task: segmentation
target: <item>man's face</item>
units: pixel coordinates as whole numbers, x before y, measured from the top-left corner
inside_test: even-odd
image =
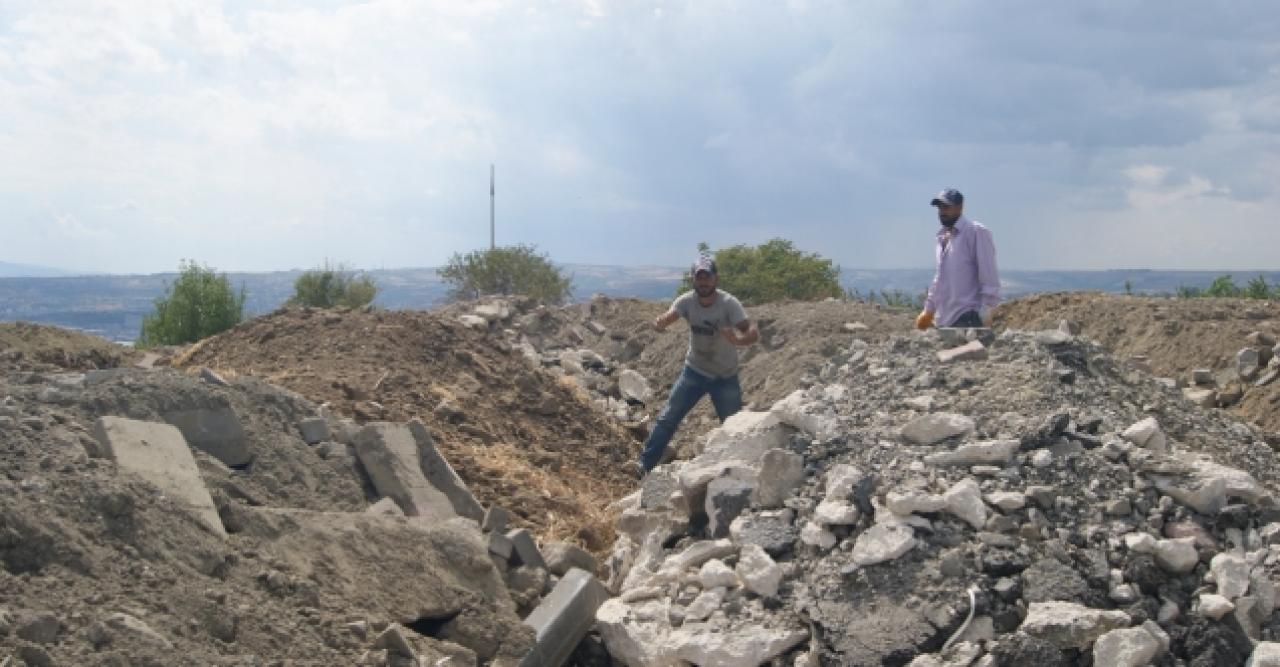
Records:
[[[695,274],[693,282],[696,293],[700,297],[709,297],[715,292],[717,284],[717,275],[707,271],[699,271]]]
[[[954,225],[962,213],[963,204],[951,204],[939,203],[936,207],[938,210],[938,217],[941,224],[948,226]]]

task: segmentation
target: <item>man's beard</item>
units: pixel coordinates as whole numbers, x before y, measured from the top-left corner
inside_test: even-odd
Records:
[[[709,297],[715,293],[716,287],[714,286],[695,286],[695,290],[698,296],[703,297]]]
[[[946,218],[939,216],[940,223],[946,227],[951,227],[955,225],[959,218],[959,216],[952,217],[950,218]]]

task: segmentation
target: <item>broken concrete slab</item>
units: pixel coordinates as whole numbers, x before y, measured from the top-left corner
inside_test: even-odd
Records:
[[[209,454],[228,466],[237,467],[247,465],[253,458],[246,434],[237,415],[231,407],[186,410],[164,413],[163,419],[179,429],[188,444]]]
[[[417,442],[406,425],[383,422],[374,422],[366,425],[356,436],[356,452],[376,490],[381,494],[395,500],[408,516],[446,519],[457,516],[452,500],[428,481],[421,468]]]
[[[901,434],[904,439],[912,443],[920,445],[931,445],[950,437],[966,435],[974,430],[975,426],[974,420],[966,416],[952,413],[936,413],[917,417],[903,427]]]
[[[331,434],[328,421],[322,417],[311,417],[299,421],[299,431],[305,443],[313,445],[331,439]]]
[[[595,622],[596,611],[609,597],[608,590],[590,573],[577,567],[569,570],[553,589],[523,622],[535,630],[536,636],[534,647],[520,663],[521,667],[538,667],[563,664]]]
[[[596,559],[588,552],[574,544],[556,541],[546,543],[541,551],[547,566],[548,571],[557,576],[564,576],[572,569],[577,568],[594,574],[597,570],[598,566]]]
[[[425,426],[420,420],[415,419],[408,422],[408,427],[416,443],[421,470],[431,484],[450,498],[457,515],[479,521],[484,518],[484,510],[461,478],[439,452]]]
[[[178,505],[193,513],[199,522],[216,535],[225,538],[227,534],[189,448],[180,431],[172,425],[107,416],[97,419],[92,430],[103,455],[114,461],[122,468],[153,484]]]
[[[525,529],[517,529],[507,532],[506,536],[513,544],[515,557],[519,564],[541,568],[545,571],[548,567],[531,534]]]
[[[988,352],[985,346],[979,340],[973,340],[963,345],[938,352],[937,355],[939,362],[944,364],[962,361],[984,360],[988,358]]]

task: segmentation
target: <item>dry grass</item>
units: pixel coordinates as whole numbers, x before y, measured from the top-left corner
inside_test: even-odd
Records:
[[[599,556],[606,552],[616,537],[615,524],[619,515],[617,509],[601,502],[602,498],[615,499],[633,490],[613,486],[592,472],[566,464],[554,472],[536,466],[525,453],[507,442],[490,445],[475,445],[472,449],[473,460],[483,470],[502,481],[527,490],[548,499],[558,499],[560,505],[577,511],[550,512],[539,528],[539,537],[544,541],[563,541],[577,544]]]

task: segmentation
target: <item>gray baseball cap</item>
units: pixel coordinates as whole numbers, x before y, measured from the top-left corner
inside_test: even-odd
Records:
[[[937,194],[930,202],[930,206],[949,205],[947,206],[963,204],[964,200],[964,195],[954,188],[946,188]]]

